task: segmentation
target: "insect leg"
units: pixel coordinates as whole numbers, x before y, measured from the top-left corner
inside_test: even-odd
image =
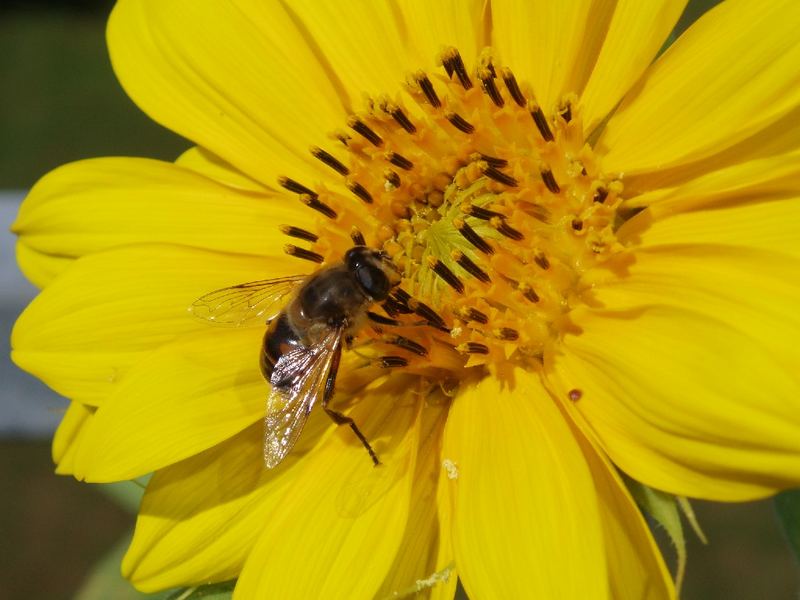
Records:
[[[379,466],[380,462],[375,452],[363,434],[356,425],[353,419],[339,412],[329,408],[328,404],[333,395],[335,380],[337,374],[341,356],[341,346],[337,346],[331,365],[330,370],[325,386],[324,394],[321,403],[323,408],[330,418],[338,425],[348,424],[352,430],[368,452],[375,466]]]

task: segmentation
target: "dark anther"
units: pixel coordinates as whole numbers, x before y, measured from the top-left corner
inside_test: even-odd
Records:
[[[330,167],[343,176],[349,175],[349,169],[340,161],[335,157],[326,151],[318,147],[315,146],[310,149],[312,155],[326,165]]]
[[[341,132],[335,134],[335,136],[337,140],[345,146],[349,146],[349,142],[351,138],[351,136]]]
[[[426,348],[420,344],[408,338],[397,335],[399,336],[394,336],[384,339],[385,342],[389,344],[394,345],[420,356],[425,356],[429,353]]]
[[[451,256],[455,262],[471,275],[484,283],[489,283],[491,280],[488,274],[467,256],[462,252],[458,250],[452,250]]]
[[[308,250],[292,245],[286,245],[284,248],[285,253],[292,256],[317,263],[321,263],[325,260],[323,256],[312,251]]]
[[[480,68],[488,70],[492,77],[497,77],[495,66],[494,68],[493,60],[491,56],[483,56],[480,61]]]
[[[462,219],[454,219],[453,224],[465,239],[480,251],[486,254],[494,254],[494,249],[489,244]]]
[[[413,164],[410,160],[403,156],[395,152],[387,152],[384,156],[388,162],[404,170],[410,170],[413,168]]]
[[[567,123],[571,122],[572,116],[571,109],[571,105],[568,101],[558,107],[558,113],[563,120]]]
[[[507,341],[516,341],[519,337],[519,332],[513,328],[503,327],[496,331],[496,334],[499,339]]]
[[[373,198],[371,194],[361,184],[356,181],[352,180],[347,180],[346,185],[349,190],[355,195],[359,198],[366,203],[370,204],[373,202]]]
[[[348,119],[348,126],[361,135],[373,145],[377,147],[381,146],[383,142],[382,138],[366,124],[356,117],[353,116]]]
[[[505,236],[516,241],[524,240],[524,235],[519,231],[512,227],[502,218],[498,217],[495,217],[490,220],[490,224],[500,233]]]
[[[484,344],[477,342],[468,342],[462,346],[463,350],[470,354],[489,354],[489,348]]]
[[[454,70],[462,86],[466,90],[471,89],[473,86],[471,79],[469,77],[461,56],[457,53],[454,60],[453,64]]]
[[[365,239],[362,233],[355,226],[351,230],[350,235],[351,239],[356,246],[365,246],[366,244]]]
[[[492,73],[489,69],[481,69],[478,74],[478,76],[481,81],[484,92],[487,94],[495,105],[501,109],[504,105],[504,101],[500,92],[496,84],[495,79]]]
[[[526,107],[526,100],[518,84],[516,79],[511,70],[507,68],[502,68],[502,76],[509,94],[520,107]]]
[[[584,225],[582,220],[575,218],[571,223],[572,228],[576,231],[580,231],[582,230]]]
[[[534,262],[540,267],[545,270],[549,269],[550,263],[549,259],[543,254],[537,254],[534,258]]]
[[[560,188],[551,170],[547,167],[543,167],[540,171],[541,177],[545,185],[548,189],[552,193],[556,194],[560,192]]]
[[[382,305],[387,314],[394,316],[401,314],[412,314],[414,311],[403,301],[399,300],[395,297],[389,297]]]
[[[598,187],[593,197],[593,202],[603,204],[606,199],[608,195],[608,190],[604,187]]]
[[[461,316],[464,320],[476,322],[482,324],[488,324],[488,316],[482,312],[474,308],[469,308],[462,311]]]
[[[383,173],[384,178],[390,185],[393,189],[399,188],[401,184],[401,180],[399,175],[395,172],[389,169],[385,169]]]
[[[546,117],[540,106],[532,101],[528,101],[528,109],[533,119],[535,124],[543,139],[549,142],[554,140],[554,137],[549,125]]]
[[[441,107],[441,102],[434,88],[432,83],[426,74],[420,72],[416,77],[416,81],[429,103],[435,108]]]
[[[444,281],[458,293],[463,293],[465,288],[463,282],[440,260],[429,255],[428,260],[428,266]]]
[[[396,308],[399,306],[395,300],[391,298],[389,298],[381,305],[387,314],[391,316],[397,316],[401,312]]]
[[[407,366],[409,364],[407,359],[399,356],[384,356],[379,359],[381,368],[398,368]]]
[[[441,330],[448,332],[450,331],[443,318],[430,307],[424,303],[414,300],[412,300],[409,305],[417,315],[426,320],[428,324]]]
[[[458,78],[460,83],[465,90],[471,89],[473,85],[469,77],[462,58],[459,52],[454,48],[450,48],[444,52],[443,65],[449,78],[454,72]]]
[[[458,114],[453,112],[449,112],[445,114],[445,118],[455,127],[459,130],[466,134],[470,134],[474,132],[474,126]]]
[[[389,111],[394,120],[407,132],[412,134],[417,131],[415,126],[404,112],[400,107],[392,106]]]
[[[499,218],[503,218],[506,216],[501,213],[484,208],[476,205],[469,204],[465,204],[461,207],[469,215],[482,220],[489,220],[496,217]]]
[[[401,288],[396,288],[393,294],[397,300],[406,306],[411,299],[411,295],[407,292]]]
[[[502,172],[493,166],[487,163],[485,167],[479,163],[479,168],[484,175],[492,179],[509,187],[516,187],[518,184],[517,180],[512,176]]]
[[[523,283],[518,286],[519,290],[527,300],[533,303],[538,302],[540,298],[533,288],[527,284]]]
[[[335,219],[337,215],[336,211],[326,204],[319,200],[316,196],[316,194],[312,196],[304,193],[300,195],[300,200],[307,206],[317,211],[331,219]]]
[[[452,57],[450,53],[454,51],[454,49],[450,48],[445,50],[442,57],[442,64],[447,74],[448,78],[451,78],[454,72],[454,68],[453,61]]]
[[[397,326],[401,324],[398,320],[391,318],[375,313],[371,311],[367,311],[367,317],[374,322],[382,325],[391,326]]]
[[[481,153],[476,153],[470,156],[474,160],[480,160],[484,161],[493,167],[498,168],[503,168],[508,165],[508,161],[505,159]]]
[[[298,227],[286,225],[281,225],[280,229],[285,235],[296,238],[305,240],[311,242],[315,242],[318,240],[318,236],[313,233]]]
[[[289,191],[300,194],[305,194],[313,198],[317,198],[317,193],[309,188],[294,180],[287,177],[281,176],[278,180],[279,185]]]

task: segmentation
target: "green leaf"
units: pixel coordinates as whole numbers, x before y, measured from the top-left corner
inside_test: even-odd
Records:
[[[231,580],[229,581],[191,588],[186,589],[175,592],[166,599],[169,600],[196,600],[200,599],[209,600],[227,600],[231,598],[237,580]]]
[[[678,496],[675,497],[684,516],[689,523],[698,539],[704,544],[708,544],[707,538],[700,526],[690,502],[686,497]]]
[[[782,492],[775,497],[774,502],[779,519],[789,544],[793,551],[796,558],[800,559],[800,489],[795,489]]]
[[[119,600],[165,600],[171,592],[165,592],[154,594],[145,594],[136,590],[128,581],[123,578],[120,572],[120,565],[123,557],[130,543],[131,534],[128,534],[109,551],[95,566],[74,597],[77,600],[106,600],[110,599]]]
[[[641,509],[661,526],[663,527],[672,542],[677,554],[677,565],[675,577],[675,590],[679,593],[684,576],[687,558],[686,544],[681,520],[679,503],[675,496],[647,486],[625,476],[625,481],[630,492]]]

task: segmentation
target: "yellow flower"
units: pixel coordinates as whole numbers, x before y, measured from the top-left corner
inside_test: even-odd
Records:
[[[733,0],[711,10],[654,62],[685,2],[415,2],[275,3],[124,0],[113,9],[108,32],[112,63],[126,91],[150,117],[198,144],[172,164],[126,157],[85,161],[60,168],[35,185],[16,222],[19,265],[44,290],[20,318],[13,334],[13,360],[72,400],[53,445],[58,471],[89,481],[124,480],[152,472],[123,571],[143,591],[235,578],[238,598],[380,598],[426,586],[432,598],[452,597],[457,574],[472,598],[670,598],[675,592],[646,526],[612,464],[649,486],[675,494],[729,501],[763,497],[800,483],[800,397],[798,393],[800,124],[800,4]],[[342,362],[334,404],[354,418],[385,464],[375,469],[355,436],[315,410],[293,453],[276,469],[264,469],[260,450],[267,388],[257,366],[263,326],[223,329],[190,317],[185,308],[205,292],[236,283],[315,271],[317,259],[335,263],[358,236],[392,256],[409,294],[372,310],[401,321],[401,326],[364,327]],[[409,350],[398,334],[424,347],[424,356]],[[385,355],[404,358],[386,369]]]

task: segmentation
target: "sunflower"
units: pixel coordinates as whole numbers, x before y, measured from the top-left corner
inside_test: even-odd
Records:
[[[800,123],[800,4],[730,0],[707,13],[656,59],[685,2],[349,2],[341,4],[122,0],[112,12],[107,33],[113,66],[128,95],[152,118],[197,144],[174,162],[108,157],[67,165],[45,176],[28,195],[15,226],[22,271],[44,289],[18,320],[12,339],[14,361],[72,400],[52,445],[57,471],[91,482],[125,480],[151,473],[123,573],[145,591],[238,578],[236,598],[452,597],[457,577],[472,598],[670,598],[676,593],[651,535],[618,472],[670,494],[724,501],[759,499],[800,483],[800,398],[798,394]],[[342,358],[333,404],[355,421],[383,463],[376,469],[353,432],[314,410],[296,447],[276,469],[264,469],[261,446],[267,387],[257,365],[265,325],[221,328],[191,317],[186,308],[206,292],[240,283],[309,273],[339,261],[353,243],[383,250],[402,275],[402,284],[363,326]]]

